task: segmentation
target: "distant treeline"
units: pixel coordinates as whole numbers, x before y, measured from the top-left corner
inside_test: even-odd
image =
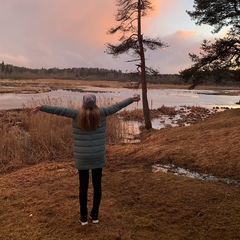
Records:
[[[0,65],[0,78],[3,79],[45,79],[49,78],[58,79],[83,79],[100,80],[123,81],[128,81],[137,82],[141,79],[138,73],[124,73],[120,70],[112,70],[101,68],[88,68],[84,67],[74,68],[63,68],[65,69],[54,68],[44,69],[46,68],[36,69],[30,69],[30,68],[14,66],[10,64],[5,64],[3,61]],[[178,74],[156,74],[154,75],[148,75],[147,78],[149,82],[156,83],[164,83],[179,84],[184,83]]]

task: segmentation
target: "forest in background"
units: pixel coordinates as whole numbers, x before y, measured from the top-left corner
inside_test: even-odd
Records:
[[[10,64],[5,64],[3,61],[0,65],[0,79],[12,79],[16,80],[27,79],[78,79],[104,80],[117,81],[126,81],[138,82],[140,78],[140,73],[135,73],[131,72],[127,73],[123,73],[121,70],[117,70],[100,68],[89,68],[85,67],[73,68],[66,68],[60,69],[56,67],[47,69],[45,68],[38,69],[34,69],[23,67],[14,66]],[[153,75],[148,75],[147,78],[149,82],[156,83],[166,83],[179,84],[184,83],[178,74],[155,74]]]
[[[85,67],[73,68],[65,68],[61,69],[56,67],[47,69],[46,68],[36,69],[31,69],[31,68],[15,66],[10,64],[5,64],[3,60],[0,64],[0,79],[26,80],[39,79],[58,79],[89,80],[104,80],[111,81],[134,82],[140,82],[140,73],[132,72],[127,72],[125,73],[120,70],[107,69],[103,68],[89,68]],[[147,81],[154,84],[175,84],[179,85],[184,84],[189,84],[186,80],[182,78],[180,74],[164,74],[157,73],[153,74],[147,74]],[[235,81],[228,78],[224,79],[217,83],[214,79],[207,78],[203,85],[239,85],[240,81]]]

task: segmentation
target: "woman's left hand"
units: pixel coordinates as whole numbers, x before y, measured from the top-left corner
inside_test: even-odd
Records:
[[[134,102],[139,102],[140,100],[140,95],[138,94],[134,94],[133,99]]]

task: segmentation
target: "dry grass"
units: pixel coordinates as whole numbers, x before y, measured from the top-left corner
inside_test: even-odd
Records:
[[[240,179],[240,153],[239,149],[240,135],[239,136],[240,128],[239,123],[240,109],[233,109],[217,113],[211,116],[205,121],[186,127],[180,127],[167,129],[155,130],[145,134],[141,143],[127,146],[116,146],[111,149],[111,155],[114,162],[120,153],[123,159],[129,158],[134,162],[140,160],[146,164],[163,163],[170,163],[185,167],[198,172],[213,174],[222,177],[231,177],[236,179]]]
[[[68,80],[52,79],[48,79],[26,80],[11,80],[1,79],[0,83],[2,87],[0,90],[0,93],[8,93],[15,92],[13,93],[28,92],[46,92],[51,90],[52,89],[78,89],[84,86],[103,87],[108,88],[106,87],[116,88],[127,87],[125,88],[131,87],[130,83],[127,82],[111,81],[87,80]]]
[[[24,166],[35,164],[48,160],[57,160],[63,158],[68,158],[72,157],[73,150],[72,141],[71,119],[56,116],[45,113],[41,113],[31,116],[29,115],[30,109],[21,109],[23,110],[5,111],[1,111],[0,116],[2,120],[0,126],[0,132],[2,137],[0,141],[1,150],[0,155],[0,163],[2,167],[0,172],[8,172]],[[142,110],[135,110],[131,111],[121,111],[119,116],[128,122],[120,120],[117,114],[108,117],[107,126],[107,144],[110,145],[117,144],[122,142],[137,141],[136,130],[134,130],[134,123],[131,121],[138,121],[143,122],[143,115]],[[157,118],[163,115],[169,115],[170,117],[177,114],[177,111],[173,108],[162,106],[160,109],[150,111],[152,118]],[[57,106],[62,105],[61,99],[57,98],[53,99],[47,98],[42,101],[42,104],[57,105]],[[112,99],[99,99],[99,106],[112,104]],[[193,115],[190,119],[185,117],[181,121],[186,122],[190,121],[193,122]],[[75,107],[75,104],[71,100],[66,104],[70,107]],[[193,107],[192,114],[200,112]],[[29,105],[35,106],[37,104],[33,101]],[[195,122],[199,121],[199,117],[196,117]]]
[[[43,114],[36,115],[32,117],[29,116],[29,109],[25,109],[20,111],[1,111],[1,125],[0,130],[1,134],[0,143],[1,149],[0,156],[1,172],[7,172],[24,166],[38,163],[42,161],[51,160],[64,157],[72,157],[72,151],[71,124],[69,119],[63,118],[58,118],[55,116],[47,116]]]
[[[139,164],[120,166],[107,166],[103,173],[103,195],[100,213],[100,225],[79,226],[78,218],[79,214],[78,193],[78,175],[71,162],[56,163],[44,163],[1,176],[0,187],[1,191],[0,208],[0,215],[1,227],[0,238],[5,240],[20,239],[29,239],[33,240],[42,239],[47,240],[64,239],[85,239],[114,240],[118,239],[125,240],[133,239],[138,240],[146,239],[153,240],[159,239],[164,240],[174,239],[197,240],[203,239],[208,240],[222,239],[220,240],[239,239],[240,216],[239,215],[240,205],[239,201],[240,193],[239,187],[231,186],[222,183],[212,182],[207,182],[176,176],[169,173],[153,173],[147,168]],[[89,207],[91,207],[92,197],[92,189],[90,186]]]
[[[171,163],[204,173],[213,174],[220,177],[229,177],[240,181],[240,154],[239,150],[240,132],[239,120],[240,114],[240,108],[217,113],[211,116],[205,121],[186,127],[181,127],[149,131],[141,134],[142,142],[135,144],[118,144],[107,146],[107,165],[103,173],[103,197],[100,212],[100,225],[90,224],[86,227],[82,227],[77,220],[79,214],[78,191],[78,176],[73,164],[72,156],[66,156],[60,147],[61,141],[53,136],[58,131],[54,127],[52,133],[46,132],[46,128],[62,118],[46,119],[49,115],[41,113],[30,118],[24,113],[19,113],[23,119],[21,127],[36,137],[34,146],[39,148],[36,152],[32,152],[32,160],[40,158],[38,154],[44,154],[48,151],[59,154],[58,161],[50,162],[45,162],[0,175],[0,220],[1,224],[0,239],[9,240],[29,239],[33,240],[42,239],[46,240],[65,239],[138,240],[146,239],[177,240],[227,240],[240,239],[240,190],[239,186],[230,185],[217,181],[205,181],[187,178],[161,172],[153,173],[150,166],[155,163]],[[18,156],[15,152],[21,148],[20,143],[8,142],[18,148],[9,152],[10,156],[15,157],[14,164],[18,164]],[[51,137],[53,142],[43,143],[39,140],[46,136]],[[89,207],[91,207],[92,197],[92,189],[90,186]],[[16,140],[20,136],[11,130]],[[0,142],[0,146],[3,150],[3,143]],[[23,154],[28,154],[24,149]],[[4,131],[8,131],[5,125]],[[64,142],[67,136],[63,136]],[[52,144],[51,148],[46,144]],[[42,121],[43,126],[39,127]],[[59,141],[55,146],[55,141]]]
[[[151,119],[155,119],[159,118],[164,115],[169,117],[171,118],[177,115],[178,114],[184,115],[184,119],[182,120],[188,123],[189,123],[190,118],[192,121],[190,122],[198,122],[205,119],[211,115],[214,111],[211,112],[209,109],[197,106],[183,106],[179,108],[181,109],[176,109],[176,107],[170,107],[162,105],[162,106],[156,109],[154,109],[150,110],[150,117]],[[123,111],[118,114],[125,120],[127,120],[144,121],[143,113],[142,109],[135,109],[131,111]],[[186,111],[190,112],[187,115]]]
[[[22,110],[5,111],[0,111],[0,116],[1,120],[0,127],[0,132],[1,136],[0,141],[0,167],[1,165],[0,173],[12,171],[18,168],[39,163],[45,161],[52,161],[62,159],[71,158],[73,154],[73,147],[72,134],[71,119],[45,113],[42,112],[35,115],[30,116],[30,109],[20,109]],[[122,142],[125,137],[130,135],[131,125],[127,127],[125,123],[120,120],[117,115],[108,116],[107,127],[107,144],[111,145]],[[58,98],[54,99],[47,98],[40,103],[49,105],[62,106],[62,101]],[[104,98],[97,101],[99,106],[107,105],[113,103],[111,99]],[[76,107],[72,101],[70,101],[66,104],[70,107]],[[37,104],[33,100],[29,105],[35,106]]]
[[[228,110],[214,114],[205,121],[186,127],[171,128],[151,131],[142,133],[142,142],[135,144],[120,144],[107,146],[107,165],[103,172],[103,197],[100,212],[100,223],[96,225],[90,224],[83,228],[77,220],[79,215],[78,190],[78,175],[73,163],[71,146],[72,142],[69,120],[41,113],[30,118],[27,114],[29,110],[25,109],[18,112],[2,112],[0,126],[1,165],[0,186],[0,220],[1,224],[0,239],[11,240],[28,239],[32,240],[79,239],[139,240],[146,239],[177,240],[181,239],[194,240],[235,240],[240,239],[240,186],[230,185],[217,181],[204,181],[177,176],[170,173],[152,173],[151,166],[155,163],[170,163],[203,173],[213,174],[220,177],[229,177],[240,181],[240,152],[239,148],[240,136],[240,128],[239,123],[240,109]],[[55,122],[64,129],[62,136],[58,132],[59,127],[54,127]],[[90,185],[89,208],[92,201],[92,189]],[[13,162],[6,168],[9,159]],[[62,144],[66,145],[66,149],[58,146]],[[26,164],[36,164],[26,168]]]

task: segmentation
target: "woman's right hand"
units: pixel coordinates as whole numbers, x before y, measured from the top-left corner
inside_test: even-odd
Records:
[[[40,109],[41,105],[42,104],[39,104],[35,106],[30,113],[30,115],[36,114]]]

